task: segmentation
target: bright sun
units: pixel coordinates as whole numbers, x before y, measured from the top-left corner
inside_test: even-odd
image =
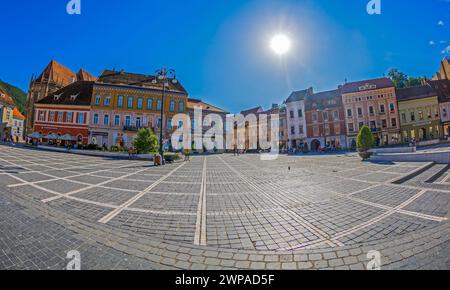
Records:
[[[286,54],[290,49],[291,47],[291,42],[289,38],[285,35],[281,34],[274,36],[271,41],[271,47],[274,52],[280,55]]]

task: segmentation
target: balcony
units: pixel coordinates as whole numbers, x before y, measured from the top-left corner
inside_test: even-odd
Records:
[[[124,132],[125,131],[137,132],[139,129],[144,128],[143,126],[139,126],[125,125],[123,128]]]

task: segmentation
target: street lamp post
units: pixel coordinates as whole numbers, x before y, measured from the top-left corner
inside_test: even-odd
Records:
[[[171,69],[167,70],[166,68],[163,68],[156,71],[156,75],[154,79],[153,78],[152,83],[156,84],[161,83],[163,88],[162,93],[161,105],[160,112],[160,129],[159,148],[159,152],[161,156],[161,158],[164,158],[163,155],[164,154],[163,149],[163,142],[164,110],[164,101],[166,92],[166,88],[169,84],[169,80],[174,84],[178,83],[177,82],[175,70]]]

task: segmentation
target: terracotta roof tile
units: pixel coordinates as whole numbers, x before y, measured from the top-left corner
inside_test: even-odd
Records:
[[[61,89],[54,93],[47,96],[43,99],[36,103],[40,104],[63,105],[89,106],[91,105],[91,100],[94,86],[95,82],[91,81],[78,81]]]
[[[423,86],[418,86],[396,90],[396,94],[398,101],[405,101],[418,99],[430,97],[436,97],[437,95],[436,91],[429,85],[421,85]]]
[[[388,78],[380,78],[376,79],[366,80],[361,81],[348,83],[344,84],[342,88],[342,94],[353,93],[362,91],[366,91],[384,88],[394,87],[394,83]]]
[[[15,107],[13,111],[13,118],[23,120],[25,120],[25,116],[19,111],[17,107]]]

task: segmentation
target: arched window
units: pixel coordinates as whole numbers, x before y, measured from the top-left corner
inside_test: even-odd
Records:
[[[175,102],[176,101],[172,100],[170,102],[170,112],[174,112],[175,110]]]

